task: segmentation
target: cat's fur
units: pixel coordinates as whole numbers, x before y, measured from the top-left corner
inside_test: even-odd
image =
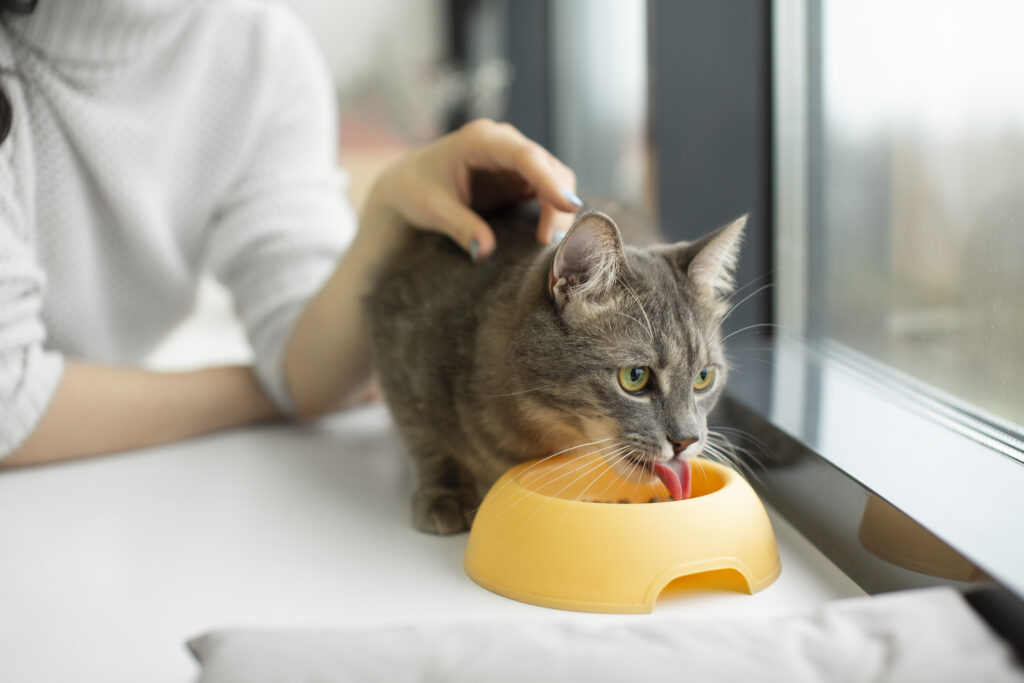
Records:
[[[376,366],[385,396],[416,466],[418,482],[413,501],[414,522],[420,530],[444,534],[466,530],[485,490],[513,464],[613,436],[636,449],[637,458],[647,461],[697,455],[707,440],[706,417],[725,383],[726,365],[719,331],[745,217],[693,243],[639,249],[622,245],[619,231],[610,218],[596,211],[581,215],[560,245],[541,247],[535,241],[536,213],[522,208],[490,218],[499,243],[493,256],[476,265],[449,239],[421,231],[384,266],[368,302]],[[644,395],[629,395],[618,384],[619,367],[651,366],[655,378]],[[703,393],[692,390],[694,375],[710,364],[718,369],[715,384]],[[679,455],[674,452],[690,439],[698,440]]]

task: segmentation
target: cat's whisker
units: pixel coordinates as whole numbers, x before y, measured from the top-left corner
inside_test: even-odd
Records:
[[[758,328],[773,328],[782,329],[784,326],[780,324],[772,323],[755,323],[736,330],[725,336],[720,342],[724,344],[729,339],[741,333],[749,331]]]
[[[591,464],[588,458],[595,455],[601,455],[604,450],[613,449],[613,454],[624,449],[621,443],[615,442],[600,449],[575,456],[550,472],[553,477],[545,479],[543,475],[533,485],[538,488],[545,486],[549,486],[560,479],[578,472]],[[495,516],[500,517],[530,496],[529,490],[523,490],[523,494],[512,503]],[[515,479],[510,479],[501,487],[503,488]],[[541,464],[537,463],[531,465],[527,470]],[[575,466],[569,468],[570,464]]]
[[[589,489],[598,481],[600,477],[599,476],[594,478],[584,487],[582,491],[574,497],[569,506],[582,499]]]
[[[612,486],[616,483],[616,479],[614,478],[610,478],[609,482],[596,497],[600,500],[604,496]],[[627,460],[635,453],[635,449],[631,448],[628,453],[622,455],[616,456],[619,461],[623,460]]]
[[[633,457],[632,456],[637,452],[637,448],[630,448],[628,452],[620,455],[619,460],[625,460],[629,462],[630,466],[624,476],[620,475],[625,480],[630,480],[637,468],[642,466],[639,460]],[[614,479],[609,485],[609,486],[614,483]]]
[[[706,458],[721,465],[725,466],[731,469],[738,469],[722,454],[724,453],[709,445],[705,445],[704,454]]]
[[[755,479],[760,483],[762,483],[760,476],[756,473],[751,465],[736,453],[736,446],[723,437],[719,436],[721,443],[713,443],[709,440],[704,449],[719,462],[736,470],[741,472],[744,476]]]
[[[584,488],[570,503],[563,512],[558,524],[560,525],[564,520],[569,511],[575,503],[579,502],[591,487],[600,479],[600,475],[589,482]],[[621,460],[633,452],[631,447],[626,455],[618,452],[604,456],[608,461],[609,466],[614,466],[614,460]],[[597,497],[599,501],[611,484],[614,483],[614,477],[610,477],[610,482]]]
[[[623,478],[628,481],[633,478],[633,473],[637,471],[637,468],[642,468],[643,466],[639,460],[632,457],[637,451],[636,449],[630,449],[629,455],[627,453],[627,458],[630,462],[631,466]],[[631,498],[637,495],[637,486],[640,483],[639,479],[633,481],[633,492],[630,496]]]
[[[634,473],[638,468],[642,468],[643,464],[638,458],[631,457],[637,453],[637,448],[631,448],[630,451],[619,458],[623,460],[627,460],[630,464],[630,467],[622,477],[623,479],[628,480],[632,479]],[[636,487],[640,482],[636,479],[633,493],[630,495],[635,495]]]
[[[749,300],[753,297],[773,287],[775,283],[768,283],[756,289],[742,298],[741,300],[731,305],[728,311],[723,316],[721,321],[722,323],[732,315],[741,305]]]
[[[641,462],[637,460],[637,468],[643,470],[647,470],[648,477],[652,477],[657,475],[654,475],[653,469],[649,469]],[[635,481],[634,490],[634,495],[636,494],[636,490],[641,482],[640,477]],[[666,492],[668,491],[666,486]]]
[[[598,444],[617,438],[617,435],[610,435],[610,436],[594,441],[577,444],[563,449],[542,458],[545,459],[566,453],[572,450]]]
[[[617,435],[610,435],[610,436],[600,439],[594,441],[581,443],[570,446],[540,458],[532,465],[524,471],[531,469],[554,457],[565,454],[571,451],[597,445],[617,438]],[[602,450],[612,446],[605,446],[595,451],[588,452],[588,454]]]
[[[526,468],[519,474],[521,475],[543,464],[547,461],[557,456],[562,455],[573,450],[592,446],[606,442],[616,438],[615,434],[595,441],[576,444],[537,459],[536,461]]]
[[[538,391],[546,390],[554,387],[555,385],[548,385],[541,386],[514,392],[483,396],[480,398],[496,398],[516,396]]]
[[[640,465],[639,461],[631,457],[637,452],[635,448],[629,448],[627,452],[618,452],[604,457],[608,458],[611,457],[620,462],[624,460],[630,461],[632,465],[624,478],[629,479],[636,467]],[[596,482],[599,478],[595,478],[567,507],[560,519],[559,524],[563,521],[569,510],[573,504],[580,501],[591,485]],[[596,497],[596,501],[601,501],[607,492],[616,482],[616,477],[611,477],[609,482]],[[614,461],[610,464],[614,465]]]
[[[609,466],[618,458],[629,449],[629,445],[625,445],[610,453],[603,454],[599,460],[594,463],[594,467],[590,469],[584,474],[579,476],[559,491],[556,497],[560,496],[565,490],[579,481],[583,476],[605,466]],[[585,491],[593,482],[583,489]]]
[[[530,514],[523,522],[522,527],[524,527],[542,510],[550,503],[552,499],[561,497],[562,494],[581,479],[607,464],[599,459],[596,463],[591,463],[589,468],[573,480],[564,486],[556,493],[547,497],[547,499]]]
[[[712,443],[706,443],[704,450],[704,454],[708,459],[723,465],[733,468],[733,463],[726,457],[725,452]]]
[[[570,475],[589,464],[587,460],[588,456],[598,455],[604,458],[610,457],[614,453],[616,453],[623,449],[622,443],[617,443],[586,453],[575,456],[569,461],[557,468],[553,468],[549,475],[558,475],[551,478],[538,480],[538,485],[547,486],[558,480]],[[572,469],[566,470],[567,466],[583,459],[583,464],[577,464]],[[603,453],[609,449],[613,449],[613,453]]]
[[[731,354],[733,358],[745,361],[760,363],[774,368],[778,365],[773,361],[769,359],[755,357],[738,354],[734,355]],[[729,368],[730,372],[741,372],[742,368],[738,368],[730,363]]]
[[[583,448],[599,444],[617,438],[614,435],[595,441],[577,444],[540,458],[527,467],[516,476],[520,476],[543,464],[550,459],[576,449]],[[606,448],[614,448],[619,444],[613,444],[572,458],[571,462],[578,458],[597,453]],[[502,486],[492,492],[493,495],[501,491],[512,482],[516,478],[509,478]],[[472,512],[476,512],[480,506],[478,506]]]
[[[537,461],[524,469],[516,476],[521,476],[532,469],[541,465],[551,459],[569,452],[575,449],[584,449],[589,445],[595,445],[616,438],[612,435],[597,440],[574,444],[542,458],[538,458]],[[494,495],[500,493],[507,486],[515,480],[515,477],[511,477],[489,494]],[[598,453],[604,449],[599,449],[586,454],[581,454],[579,457],[590,455],[594,453]],[[480,509],[479,505],[472,510],[475,512]],[[603,447],[614,447],[614,444]],[[578,457],[572,457],[573,460]]]
[[[709,330],[712,337],[718,334],[726,321],[740,306],[748,301],[755,296],[774,286],[773,281],[759,287],[731,305],[727,311],[714,324],[713,329]],[[739,295],[742,290],[752,285],[762,278],[771,276],[774,271],[770,272],[753,279],[745,285],[734,292],[733,296]]]
[[[736,296],[743,292],[743,290],[756,285],[759,281],[772,276],[776,273],[776,269],[772,269],[751,279],[742,285],[736,288],[732,294],[732,296]],[[768,287],[774,285],[773,281],[772,283],[768,283]]]
[[[703,461],[702,463],[700,458],[696,458],[691,461],[691,468],[695,464],[699,468],[700,472],[702,478],[706,478],[706,474],[704,468]]]
[[[760,482],[759,470],[762,472],[766,470],[765,464],[758,459],[748,450],[731,444],[725,447],[724,453],[728,453],[728,456],[733,463],[746,474]]]
[[[634,460],[633,468],[630,469],[629,473],[629,477],[632,478],[633,474],[636,470],[642,466],[639,460]],[[635,497],[640,481],[639,477],[634,480],[634,488],[631,494],[631,497]]]
[[[771,451],[763,441],[757,437],[744,430],[725,426],[717,426],[709,429],[709,436],[713,436],[726,444],[731,448],[746,453],[754,463],[764,469],[766,465],[758,458],[761,457],[765,460],[772,460]],[[748,441],[758,449],[757,457],[748,450],[734,443],[722,432],[728,432],[732,433],[737,437]]]
[[[743,296],[743,298],[731,304],[728,309],[719,321],[719,326],[736,311],[740,306],[748,301],[755,296],[773,287],[776,283],[770,282],[758,287],[753,291]],[[760,280],[773,274],[773,271],[753,279],[733,292],[731,296],[734,298],[738,296],[747,288],[753,286]]]

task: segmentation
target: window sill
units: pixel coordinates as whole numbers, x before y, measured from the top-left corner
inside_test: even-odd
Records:
[[[732,442],[747,451],[742,460],[752,464],[752,483],[766,502],[779,511],[859,585],[870,593],[942,584],[954,585],[997,605],[1000,613],[989,621],[1024,619],[1024,545],[1014,539],[1024,538],[1024,466],[1012,436],[980,431],[975,420],[956,421],[954,411],[936,409],[936,402],[903,386],[885,386],[887,381],[849,350],[836,344],[813,345],[800,339],[782,335],[731,347],[734,367],[727,392],[712,422],[740,429],[750,436],[729,435]],[[884,508],[895,516],[880,526],[882,531],[920,525],[925,547],[942,550],[947,564],[922,571],[936,555],[915,557],[915,551],[898,536],[882,543],[873,542],[872,526],[879,527],[876,512]],[[1024,648],[1018,621],[1018,652]]]

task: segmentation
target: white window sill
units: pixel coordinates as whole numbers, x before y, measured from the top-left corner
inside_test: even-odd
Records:
[[[985,589],[1004,614],[991,618],[1024,621],[1024,545],[1015,540],[1024,537],[1024,466],[1015,436],[967,415],[958,419],[957,406],[946,405],[867,361],[836,345],[815,345],[784,335],[731,349],[737,366],[717,420],[748,430],[761,444],[744,443],[764,465],[754,488],[869,593],[949,583],[970,593]],[[872,496],[888,502],[974,565],[974,571],[933,576],[895,565],[866,549],[861,524]],[[1024,647],[1018,633],[1016,647]]]

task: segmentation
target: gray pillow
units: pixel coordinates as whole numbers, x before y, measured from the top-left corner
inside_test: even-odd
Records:
[[[553,612],[539,609],[537,622],[396,625],[365,628],[278,631],[236,630],[213,632],[191,640],[189,646],[202,665],[201,683],[398,682],[478,683],[482,682],[571,681],[622,683],[626,681],[726,681],[859,683],[864,682],[1024,682],[1024,673],[1015,666],[1011,652],[953,589],[932,589],[832,602],[813,613],[766,619],[708,621],[693,618],[664,620],[645,616],[566,621]]]

